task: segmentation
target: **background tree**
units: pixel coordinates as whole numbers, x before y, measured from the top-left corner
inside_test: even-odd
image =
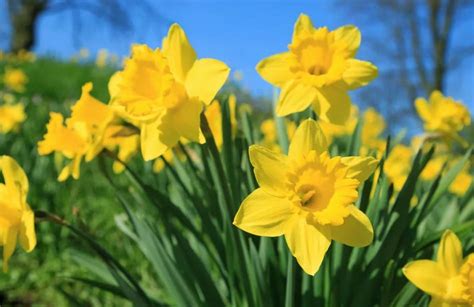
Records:
[[[65,21],[72,23],[74,31],[73,35],[75,44],[79,46],[79,42],[82,25],[81,13],[87,13],[92,14],[101,20],[105,20],[113,30],[122,33],[126,31],[133,31],[133,24],[131,18],[131,9],[136,10],[141,10],[151,17],[150,20],[155,20],[164,21],[165,19],[151,6],[145,0],[141,1],[135,1],[133,6],[127,5],[127,0],[19,0],[6,0],[7,13],[9,21],[9,30],[2,29],[1,33],[9,32],[9,47],[11,52],[17,52],[21,50],[31,50],[34,46],[37,26],[39,18],[47,15],[67,11],[71,13],[70,17]]]
[[[469,17],[474,6],[474,1],[452,0],[383,0],[363,1],[356,0],[352,1],[337,2],[339,8],[345,7],[347,11],[347,18],[363,28],[363,40],[370,48],[370,55],[375,63],[386,68],[379,72],[379,78],[370,88],[360,91],[360,100],[364,103],[375,106],[387,117],[389,122],[413,120],[414,109],[413,102],[416,97],[422,96],[427,97],[435,89],[445,91],[448,78],[465,62],[471,60],[474,53],[474,41],[464,39],[459,33],[473,27],[473,20]]]

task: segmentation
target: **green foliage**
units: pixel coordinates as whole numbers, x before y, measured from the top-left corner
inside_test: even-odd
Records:
[[[8,154],[21,161],[31,182],[30,204],[37,212],[37,217],[57,223],[39,223],[39,245],[32,255],[17,252],[11,263],[12,273],[0,277],[0,289],[11,300],[15,299],[78,305],[199,306],[403,306],[427,303],[426,297],[406,280],[400,269],[410,260],[432,257],[443,230],[450,227],[463,240],[465,251],[472,251],[474,247],[474,206],[472,186],[466,196],[458,198],[448,192],[448,187],[471,156],[471,150],[444,175],[431,182],[422,182],[419,177],[434,151],[418,152],[412,164],[410,173],[401,191],[396,192],[383,170],[390,146],[381,160],[377,176],[372,176],[360,188],[358,207],[368,215],[374,227],[376,239],[368,248],[352,248],[333,242],[317,275],[312,277],[303,273],[289,253],[283,238],[264,238],[252,236],[239,230],[231,222],[242,200],[258,186],[249,160],[248,146],[259,141],[258,127],[249,113],[238,113],[239,132],[233,137],[229,104],[222,98],[222,127],[224,143],[221,149],[217,148],[204,116],[202,128],[207,144],[181,144],[175,149],[186,156],[185,162],[176,157],[172,163],[163,159],[166,168],[159,174],[152,173],[150,164],[137,159],[128,165],[124,174],[116,175],[111,172],[112,157],[102,154],[96,161],[83,165],[81,179],[64,183],[56,182],[57,170],[51,157],[38,157],[36,143],[41,139],[50,111],[69,112],[70,101],[78,98],[83,82],[94,81],[94,95],[104,101],[108,100],[106,85],[111,72],[109,68],[101,69],[92,66],[58,62],[51,59],[41,59],[33,63],[22,64],[30,79],[25,96],[29,118],[18,134],[0,135],[0,154]],[[357,154],[361,145],[359,124],[352,136],[332,145],[331,151],[346,155]],[[285,152],[289,143],[283,120],[276,119],[280,144]]]

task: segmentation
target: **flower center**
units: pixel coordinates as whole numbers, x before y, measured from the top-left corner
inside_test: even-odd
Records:
[[[142,47],[137,47],[133,52],[132,58],[128,59],[122,73],[123,79],[119,87],[120,89],[121,104],[125,105],[127,111],[130,115],[142,117],[156,114],[164,109],[173,108],[180,104],[186,96],[186,91],[183,85],[179,84],[174,78],[170,70],[167,59],[160,50],[153,50]]]
[[[331,50],[326,37],[318,39],[311,37],[305,39],[290,47],[293,52],[296,56],[300,64],[302,69],[309,74],[316,76],[326,74],[329,70],[332,64],[333,60],[333,51]]]
[[[309,156],[309,159],[298,166],[290,177],[290,188],[294,193],[292,198],[296,205],[302,209],[308,211],[315,212],[323,210],[327,207],[334,193],[334,187],[336,179],[333,173],[327,171],[327,170],[318,157],[314,154]]]

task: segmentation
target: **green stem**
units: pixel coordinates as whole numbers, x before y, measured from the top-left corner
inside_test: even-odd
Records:
[[[280,146],[283,153],[286,154],[288,153],[289,141],[287,133],[287,130],[284,117],[279,117],[276,113],[276,109],[278,101],[278,91],[275,87],[274,90],[273,101],[274,119],[277,130],[278,141]]]
[[[288,258],[287,271],[286,293],[285,294],[285,307],[292,307],[294,306],[295,296],[295,272],[296,274],[295,265],[295,261],[292,255],[290,254]]]
[[[226,248],[227,257],[228,261],[234,258],[241,270],[238,274],[241,276],[246,276],[247,278],[242,280],[244,289],[247,295],[249,305],[254,306],[255,304],[251,285],[248,277],[250,273],[248,269],[245,255],[247,248],[243,241],[239,239],[236,232],[232,228],[231,216],[234,212],[233,207],[233,200],[230,188],[219,152],[214,138],[205,115],[201,112],[201,129],[206,141],[205,145],[211,154],[212,162],[211,164],[215,169],[216,182],[219,194],[224,202],[225,208],[221,208],[223,219],[224,232],[229,230],[230,248]],[[233,263],[228,263],[229,271],[232,271]],[[232,273],[229,279],[233,278]],[[233,252],[237,254],[228,254]]]

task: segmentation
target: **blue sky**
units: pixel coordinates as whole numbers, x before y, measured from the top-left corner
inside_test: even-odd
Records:
[[[93,55],[101,48],[105,48],[116,54],[123,56],[128,54],[131,43],[145,43],[153,47],[160,47],[162,37],[166,34],[168,25],[172,22],[178,22],[185,30],[199,57],[213,57],[226,62],[232,69],[242,71],[244,76],[243,85],[255,95],[271,96],[272,88],[259,77],[254,68],[259,60],[271,54],[284,51],[290,41],[293,25],[299,14],[303,12],[310,15],[315,25],[333,28],[350,23],[360,26],[363,35],[374,30],[370,24],[357,22],[360,14],[341,13],[334,1],[262,0],[148,0],[148,2],[162,17],[150,21],[150,15],[139,8],[130,7],[135,32],[121,32],[112,30],[106,23],[87,13],[82,14],[82,28],[78,39],[74,40],[72,16],[71,12],[59,12],[41,17],[38,29],[38,42],[35,48],[35,52],[66,58],[77,52],[78,47],[87,47]],[[463,68],[448,79],[447,94],[462,100],[473,110],[474,106],[474,60],[465,61]],[[372,60],[374,51],[363,41],[357,58]],[[456,36],[469,35],[473,25],[470,21]],[[380,71],[385,68],[379,65]]]

